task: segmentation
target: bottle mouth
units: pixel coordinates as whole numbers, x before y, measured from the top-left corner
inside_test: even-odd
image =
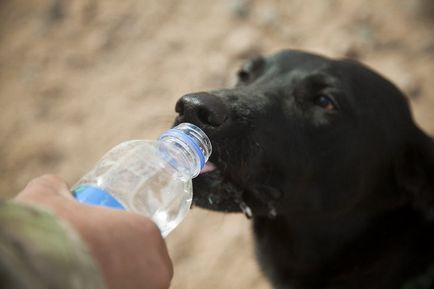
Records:
[[[200,162],[200,168],[202,169],[209,158],[212,152],[212,146],[210,141],[207,135],[198,127],[190,123],[182,123],[160,135],[159,140],[162,140],[168,137],[176,138],[181,140],[191,148],[195,151],[199,158]]]

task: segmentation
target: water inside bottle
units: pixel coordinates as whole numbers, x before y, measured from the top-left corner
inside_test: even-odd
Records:
[[[191,205],[192,199],[192,187],[190,179],[175,168],[169,165],[162,159],[154,145],[143,145],[138,142],[132,141],[114,149],[105,155],[102,161],[97,164],[94,171],[89,175],[85,176],[84,179],[88,179],[90,183],[95,183],[111,192],[112,196],[126,208],[149,217],[157,224],[161,231],[164,237],[179,224],[187,213]],[[142,161],[144,157],[147,161]],[[124,151],[128,151],[127,155]]]
[[[150,217],[158,225],[164,237],[179,224],[187,213],[190,208],[192,200],[192,189],[191,180],[183,179],[182,176],[172,177],[178,173],[169,167],[165,167],[149,178],[142,184],[142,193],[133,195],[129,201],[130,206],[134,211],[145,214]]]

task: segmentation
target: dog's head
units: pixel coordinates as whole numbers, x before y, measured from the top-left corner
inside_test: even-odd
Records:
[[[213,150],[210,160],[202,172],[193,182],[195,204],[209,209],[225,211],[244,211],[252,215],[300,214],[304,216],[334,214],[358,208],[373,210],[391,208],[408,204],[427,210],[433,205],[434,153],[432,140],[419,130],[413,122],[405,97],[394,85],[373,71],[357,62],[348,60],[334,60],[298,51],[284,51],[266,58],[258,57],[244,64],[238,74],[238,82],[235,88],[184,95],[175,106],[179,114],[175,123],[190,122],[202,128],[211,139]]]

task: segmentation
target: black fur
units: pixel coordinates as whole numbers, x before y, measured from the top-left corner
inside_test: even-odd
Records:
[[[414,124],[404,95],[390,82],[360,63],[349,60],[336,60],[298,51],[283,51],[267,58],[259,57],[246,63],[239,72],[239,81],[235,88],[186,95],[178,101],[176,109],[179,114],[175,122],[191,122],[201,127],[210,137],[214,151],[210,160],[218,169],[194,178],[194,203],[202,207],[227,212],[251,211],[258,259],[263,270],[276,288],[384,289],[399,288],[406,282],[424,272],[434,261],[434,142]]]

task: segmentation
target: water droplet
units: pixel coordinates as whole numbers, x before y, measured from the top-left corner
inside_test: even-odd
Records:
[[[252,210],[251,209],[246,203],[242,201],[239,205],[241,210],[248,219],[251,219],[253,216]]]
[[[276,218],[277,214],[277,211],[273,203],[274,202],[269,202],[268,205],[268,209],[269,209],[268,213],[268,217],[271,219],[272,219]]]
[[[268,217],[271,219],[272,219],[276,218],[277,214],[277,210],[273,207],[271,207],[268,213]]]
[[[208,201],[210,205],[213,205],[214,202],[211,194],[208,198]]]

